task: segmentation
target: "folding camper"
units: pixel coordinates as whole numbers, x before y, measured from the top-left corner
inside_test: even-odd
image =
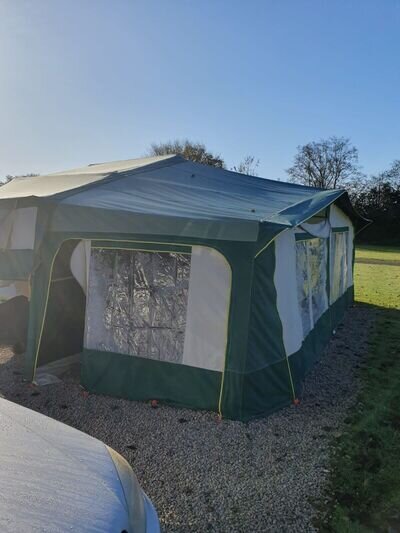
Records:
[[[50,175],[16,179],[0,188],[0,281],[18,285],[30,299],[25,378],[34,381],[37,367],[80,352],[81,384],[92,392],[138,400],[154,399],[184,406],[218,411],[224,417],[243,420],[270,412],[298,398],[305,373],[319,356],[353,297],[353,242],[355,232],[366,223],[354,211],[345,190],[324,190],[249,176],[198,164],[174,155],[101,164]]]

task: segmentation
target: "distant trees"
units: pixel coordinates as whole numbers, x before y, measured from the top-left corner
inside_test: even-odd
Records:
[[[203,143],[191,141],[187,139],[182,140],[176,140],[158,143],[153,143],[147,153],[148,156],[157,156],[173,154],[178,154],[189,160],[199,163],[226,169],[226,163],[219,153],[214,153],[207,149]],[[255,156],[247,155],[243,159],[238,165],[235,165],[230,169],[236,172],[251,175],[258,176],[257,171],[260,161]]]
[[[358,164],[358,149],[351,144],[349,139],[344,137],[337,137],[333,136],[325,140],[321,140],[317,142],[310,142],[302,146],[298,146],[293,165],[286,171],[290,177],[290,181],[304,185],[328,189],[343,187],[350,180],[361,176],[360,168]]]
[[[360,239],[366,242],[381,243],[400,243],[400,160],[395,160],[392,164],[389,169],[365,179],[351,183],[348,191],[354,206],[359,213],[372,220],[373,224],[364,232],[360,233]]]
[[[335,188],[346,188],[356,210],[365,217],[371,219],[374,223],[360,234],[360,240],[365,242],[382,243],[400,243],[400,159],[395,160],[388,169],[376,175],[368,176],[362,173],[359,164],[357,148],[351,144],[349,138],[333,136],[327,139],[309,143],[298,147],[293,164],[287,171],[292,182],[328,189]]]
[[[196,142],[192,142],[187,139],[183,140],[177,140],[160,143],[154,143],[152,144],[148,153],[149,156],[158,156],[172,154],[179,154],[192,161],[220,168],[225,168],[225,163],[219,154],[215,154],[208,150],[203,143]]]

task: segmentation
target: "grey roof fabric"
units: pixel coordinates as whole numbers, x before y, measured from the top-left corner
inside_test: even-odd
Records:
[[[234,221],[266,223],[282,227],[289,227],[299,224],[347,193],[343,190],[325,190],[241,174],[188,161],[180,156],[166,156],[92,165],[84,168],[49,175],[15,180],[0,188],[0,199],[36,197],[65,206],[91,208],[108,211],[161,216],[198,221]],[[351,210],[349,200],[343,202],[352,216],[356,216]]]

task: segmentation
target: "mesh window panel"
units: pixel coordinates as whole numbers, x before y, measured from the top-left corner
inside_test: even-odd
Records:
[[[120,250],[92,249],[91,254],[88,297],[86,319],[85,348],[133,355],[178,363],[182,362],[187,310],[191,256],[177,253],[161,252],[147,252]]]
[[[313,319],[313,324],[315,324],[328,307],[326,286],[327,282],[327,241],[324,239],[313,239],[308,242],[308,254],[310,278],[309,280],[311,297],[311,304]]]
[[[297,284],[297,288],[298,300],[301,316],[303,328],[303,338],[309,333],[312,328],[310,313],[309,288],[308,262],[307,257],[308,256],[307,249],[307,241],[297,241],[296,246],[296,252]]]
[[[327,279],[327,240],[316,238],[302,241],[297,241],[296,246],[297,291],[298,297],[298,301],[303,327],[303,339],[313,329],[314,325],[326,310],[328,306],[326,287]]]

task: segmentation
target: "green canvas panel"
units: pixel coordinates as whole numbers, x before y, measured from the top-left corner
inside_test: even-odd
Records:
[[[228,330],[228,337],[224,371],[220,396],[219,412],[223,416],[229,418],[236,418],[241,416],[241,399],[243,387],[243,379],[246,362],[248,331],[251,309],[251,291],[253,279],[254,257],[255,247],[242,242],[240,247],[231,248],[224,250],[231,266],[232,276],[231,297]]]
[[[179,406],[217,411],[222,374],[218,372],[184,365],[127,355],[84,349],[81,358],[81,382],[84,387],[91,392],[135,400],[150,400],[154,399]]]
[[[244,377],[243,400],[243,408],[240,420],[245,421],[258,417],[267,415],[285,406],[290,405],[293,401],[293,394],[288,372],[288,366],[286,358],[253,372],[247,373]]]
[[[298,241],[310,240],[312,239],[319,238],[307,232],[303,232],[305,233],[296,233],[295,236],[295,240]]]
[[[246,220],[240,220],[226,217],[218,220],[210,220],[199,218],[190,219],[176,216],[164,216],[156,214],[143,214],[91,207],[57,204],[51,223],[51,232],[78,232],[82,230],[99,233],[105,235],[109,233],[118,233],[127,235],[131,234],[162,235],[166,236],[211,239],[226,241],[256,241],[258,237],[258,221]]]
[[[271,365],[253,372],[247,373],[244,378],[243,402],[241,420],[245,421],[268,414],[286,405],[290,405],[293,400],[293,396],[288,375],[288,368],[286,358]],[[354,288],[350,287],[320,318],[313,329],[303,342],[301,349],[288,358],[290,366],[296,397],[301,397],[304,378],[313,366],[322,356],[335,328],[342,320],[346,310],[353,302]]]
[[[347,232],[349,231],[349,227],[347,226],[343,227],[334,227],[332,228],[332,232]]]
[[[246,372],[252,372],[263,368],[283,359],[285,356],[285,351],[283,343],[283,331],[281,322],[277,308],[277,295],[274,281],[275,265],[275,244],[273,241],[264,252],[258,256],[255,262],[252,292],[252,302],[247,349]]]
[[[240,419],[244,420],[273,411],[284,405],[293,398],[290,374],[284,348],[282,326],[276,304],[277,296],[274,282],[275,262],[275,243],[271,242],[269,246],[256,258],[254,265],[254,273],[252,289],[252,301],[248,336],[246,366],[244,370],[241,403]]]

